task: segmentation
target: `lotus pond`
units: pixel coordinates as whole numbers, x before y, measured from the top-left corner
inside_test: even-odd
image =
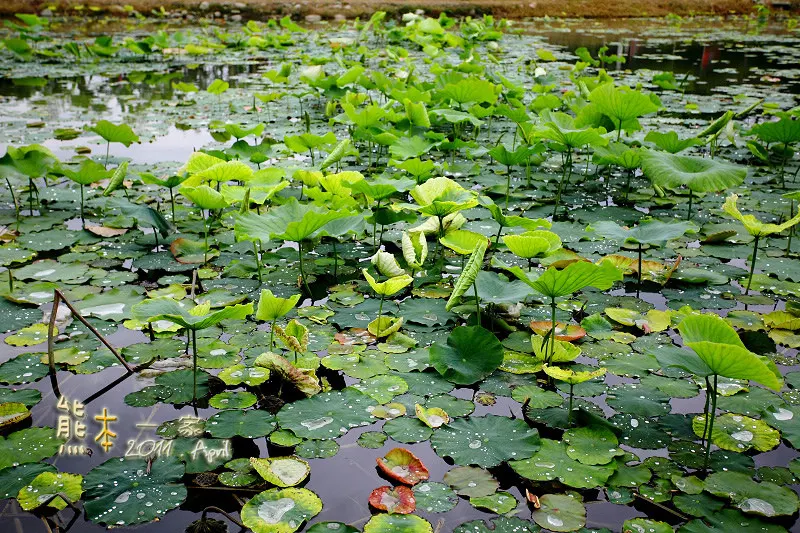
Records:
[[[735,19],[515,22],[411,15],[302,28],[288,19],[244,23],[143,17],[82,21],[21,15],[5,23],[0,51],[0,175],[0,335],[0,531],[28,531],[257,532],[667,532],[799,532],[800,418],[800,272],[797,215],[800,130],[800,38],[792,22],[772,22],[762,15]]]

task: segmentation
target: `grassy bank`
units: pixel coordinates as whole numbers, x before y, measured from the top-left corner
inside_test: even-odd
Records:
[[[595,18],[661,16],[671,13],[683,16],[694,14],[738,14],[751,12],[755,3],[751,0],[618,0],[613,2],[590,0],[439,0],[352,0],[348,1],[326,0],[241,0],[235,1],[179,0],[61,0],[54,1],[24,0],[6,0],[0,3],[0,13],[11,14],[18,12],[40,12],[49,5],[57,5],[60,10],[73,8],[84,4],[92,6],[95,13],[107,13],[124,12],[123,5],[127,4],[144,13],[162,6],[168,11],[178,9],[187,9],[199,14],[232,11],[240,13],[245,17],[259,17],[288,14],[300,18],[310,15],[318,15],[326,19],[332,19],[338,15],[350,18],[367,16],[378,9],[394,14],[420,9],[432,14],[444,11],[454,15],[477,15],[489,13],[498,17],[517,18],[550,16],[555,17],[590,17]]]

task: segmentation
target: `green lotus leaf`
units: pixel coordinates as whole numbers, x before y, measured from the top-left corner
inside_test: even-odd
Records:
[[[47,375],[49,369],[47,365],[41,362],[41,356],[47,354],[31,353],[25,353],[11,359],[0,365],[0,382],[4,383],[13,384],[31,383]]]
[[[577,530],[586,524],[586,510],[579,496],[574,494],[546,494],[538,498],[540,507],[533,512],[532,517],[535,522],[548,530],[556,532],[568,532]]]
[[[433,529],[430,523],[426,520],[418,516],[410,514],[393,514],[381,513],[371,517],[364,527],[364,533],[433,533]]]
[[[624,243],[640,244],[654,246],[663,246],[666,242],[679,237],[691,229],[692,225],[688,222],[667,223],[654,219],[641,219],[635,227],[631,228],[622,227],[611,221],[597,221],[586,228],[588,232],[593,232],[606,239],[612,239]]]
[[[261,367],[254,368],[239,364],[227,367],[217,375],[226,385],[234,386],[244,384],[250,386],[257,386],[267,381],[270,376],[269,370]]]
[[[567,456],[587,465],[601,465],[608,464],[616,457],[626,453],[618,447],[619,442],[611,430],[602,426],[589,426],[569,429],[565,432],[562,438],[567,445]]]
[[[62,173],[71,180],[81,185],[88,185],[108,178],[110,173],[105,166],[90,159],[84,159],[81,163],[77,170],[72,170],[66,167],[59,167],[57,172]]]
[[[441,244],[461,255],[469,255],[483,242],[487,241],[487,237],[475,232],[464,230],[453,230],[448,232],[438,240]]]
[[[12,346],[24,347],[37,345],[42,343],[47,340],[48,330],[48,326],[42,323],[38,323],[20,329],[17,333],[7,336],[4,340],[5,343]]]
[[[243,524],[255,533],[292,533],[300,528],[302,524],[317,515],[322,509],[323,505],[318,496],[308,489],[300,488],[277,488],[264,491],[256,495],[245,504],[241,512],[241,519]]]
[[[254,405],[257,401],[257,397],[252,393],[245,391],[234,391],[230,392],[225,392],[216,394],[209,399],[209,406],[219,409],[245,409]]]
[[[417,508],[422,511],[430,513],[443,513],[451,510],[458,504],[458,495],[444,483],[432,482],[423,482],[412,487],[416,502]]]
[[[428,180],[422,184],[414,187],[409,193],[419,206],[414,206],[420,213],[441,218],[461,210],[468,209],[477,205],[478,201],[473,193],[467,190],[451,179],[446,177],[437,177]]]
[[[719,160],[694,156],[685,156],[653,151],[644,151],[642,155],[642,169],[644,173],[654,184],[664,187],[674,188],[685,186],[695,193],[711,192],[724,190],[742,183],[747,173],[746,168],[723,162]]]
[[[537,132],[537,136],[543,139],[554,141],[560,144],[576,149],[587,145],[598,146],[607,144],[608,141],[602,135],[607,132],[602,128],[582,128],[576,125],[575,118],[565,113],[559,112],[545,112],[541,115],[545,122],[544,127]]]
[[[297,485],[307,478],[310,473],[310,467],[308,463],[301,459],[293,457],[272,457],[268,458],[250,458],[251,465],[262,478],[268,482],[279,487],[288,487]]]
[[[128,147],[135,142],[139,142],[139,138],[127,124],[123,124],[116,125],[106,120],[101,120],[88,130],[93,131],[109,143],[114,142],[120,143]]]
[[[16,497],[21,489],[30,484],[32,480],[42,473],[46,472],[57,473],[56,468],[50,464],[42,462],[36,463],[31,462],[5,468],[0,471],[0,495],[3,499]]]
[[[684,318],[678,326],[685,345],[692,349],[712,373],[728,378],[752,380],[778,391],[782,385],[782,378],[758,356],[747,350],[733,328],[722,318],[714,314],[703,315],[691,315]]]
[[[679,529],[681,533],[722,533],[730,531],[737,531],[741,533],[785,533],[786,529],[780,525],[761,520],[752,515],[745,515],[736,509],[727,508],[709,513],[708,509],[704,508],[703,518],[690,521]]]
[[[499,486],[499,482],[495,479],[489,471],[480,468],[469,466],[459,466],[446,472],[443,480],[448,485],[459,495],[469,497],[484,497],[489,496],[495,492]]]
[[[436,343],[430,347],[430,359],[433,366],[445,379],[460,385],[470,385],[486,377],[499,367],[503,361],[503,347],[499,340],[489,331],[480,326],[460,326],[453,329],[447,339],[446,344]]]
[[[743,215],[739,210],[737,206],[738,194],[732,194],[726,198],[722,207],[723,211],[735,219],[741,222],[750,235],[758,237],[762,237],[782,232],[800,223],[800,212],[793,217],[780,224],[765,223],[760,221],[753,215]]]
[[[194,372],[190,369],[184,369],[164,373],[159,375],[155,378],[155,385],[146,387],[139,391],[128,394],[124,400],[126,404],[136,407],[142,407],[154,405],[159,402],[175,404],[187,404],[193,400],[194,380]],[[197,398],[204,398],[208,393],[209,374],[203,371],[196,371]]]
[[[671,154],[675,154],[693,146],[702,145],[703,141],[696,137],[692,137],[685,139],[679,139],[678,134],[674,131],[669,131],[665,133],[657,131],[649,131],[643,140],[654,143],[660,149]]]
[[[279,412],[277,416],[281,428],[290,430],[299,437],[311,439],[326,439],[337,438],[344,434],[352,428],[369,424],[373,419],[368,408],[375,404],[374,400],[368,396],[352,388],[337,391],[323,392],[315,396],[284,405]]]
[[[5,402],[0,404],[0,428],[5,428],[16,424],[32,416],[25,404],[17,402]]]
[[[57,494],[63,494],[73,503],[79,500],[83,492],[81,484],[83,477],[77,474],[54,472],[41,472],[29,484],[21,488],[17,496],[18,501],[23,510],[31,511],[38,508]],[[62,497],[58,496],[46,505],[58,509],[64,509],[68,504]]]
[[[797,512],[800,501],[796,493],[787,487],[783,487],[769,482],[756,482],[747,474],[739,472],[728,471],[712,473],[705,481],[705,490],[713,495],[731,500],[734,505],[745,513],[770,517],[791,515]]]
[[[562,247],[561,239],[554,232],[543,230],[533,230],[517,235],[505,235],[502,239],[511,252],[520,257],[526,259],[532,258],[541,255],[546,255]]]
[[[260,215],[253,212],[242,213],[237,216],[235,231],[237,239],[259,240],[264,243],[272,239],[282,239],[297,242],[307,239],[330,222],[337,219],[350,216],[352,212],[345,210],[329,210],[311,205],[299,203],[296,198],[292,198],[283,205],[271,208],[265,215]]]
[[[545,337],[535,334],[531,336],[531,345],[533,353],[536,359],[540,361],[545,361],[547,356],[549,355],[548,346],[554,349],[550,359],[550,363],[560,363],[574,361],[581,353],[581,348],[569,342],[556,339],[553,346],[553,340],[548,341]],[[570,371],[567,369],[560,369],[564,371]],[[558,324],[556,330],[558,332]],[[548,327],[548,331],[552,328]]]
[[[169,321],[191,330],[201,330],[218,324],[224,320],[231,319],[241,320],[254,312],[252,303],[229,306],[212,312],[210,303],[203,304],[188,308],[181,302],[165,297],[159,297],[142,301],[131,308],[132,316],[140,321],[151,322],[165,320]]]
[[[239,436],[251,439],[266,436],[276,428],[275,416],[265,411],[257,410],[247,410],[232,409],[222,411],[210,417],[205,425],[205,430],[214,438],[230,438]]]
[[[615,471],[617,465],[613,462],[607,465],[585,465],[567,456],[567,444],[546,439],[541,439],[541,449],[528,459],[516,461],[510,461],[509,465],[522,477],[535,481],[546,481],[558,479],[566,485],[577,488],[592,488],[604,485]]]
[[[535,523],[515,517],[498,517],[491,520],[488,525],[484,520],[475,520],[468,522],[462,524],[455,529],[453,533],[537,533],[541,530]]]
[[[309,337],[309,331],[307,327],[297,320],[293,318],[285,328],[275,323],[274,327],[275,335],[280,339],[289,350],[298,353],[303,353],[308,349]]]
[[[651,533],[673,533],[674,531],[673,527],[669,524],[665,522],[652,520],[643,518],[633,518],[635,519],[626,520],[623,524],[623,530],[632,531],[639,531]]]
[[[372,289],[378,294],[382,296],[392,296],[413,282],[413,278],[407,274],[403,274],[398,276],[392,277],[382,282],[377,282],[374,277],[372,277],[366,269],[362,269],[362,272]]]
[[[84,508],[87,516],[92,522],[117,526],[144,523],[160,518],[168,511],[179,506],[186,499],[187,489],[180,481],[185,472],[185,467],[177,458],[167,457],[159,457],[149,466],[144,459],[112,458],[91,470],[83,478],[84,498]]]
[[[546,374],[560,381],[562,381],[571,385],[577,385],[605,375],[607,368],[601,368],[591,371],[576,371],[568,368],[545,365],[542,367]]]
[[[379,375],[364,380],[360,383],[353,385],[353,388],[371,397],[380,404],[384,404],[390,401],[395,397],[408,391],[408,385],[405,380],[397,376],[389,375]]]
[[[199,185],[195,187],[188,186],[184,184],[180,189],[181,194],[188,198],[196,205],[202,209],[207,210],[213,210],[222,209],[228,206],[228,202],[222,194],[207,185]]]
[[[480,509],[486,509],[496,514],[505,514],[515,509],[518,503],[517,499],[511,494],[505,491],[501,491],[485,497],[470,498],[469,502],[474,507]]]
[[[339,522],[319,522],[307,529],[307,533],[359,533],[360,530],[352,526]]]
[[[383,430],[389,437],[398,442],[405,443],[413,443],[425,441],[433,435],[433,430],[417,418],[399,417],[388,421],[383,425]]]
[[[780,432],[772,428],[764,421],[733,413],[727,413],[716,417],[711,437],[713,443],[722,449],[737,452],[744,452],[752,448],[762,452],[769,451],[780,444]],[[695,434],[701,437],[706,430],[705,425],[705,415],[700,415],[693,419],[692,426]]]
[[[401,243],[403,258],[411,269],[421,269],[427,257],[428,251],[427,241],[423,232],[412,232],[404,231],[401,238]]]
[[[431,440],[431,445],[439,456],[452,458],[458,465],[475,465],[487,468],[494,467],[509,459],[526,459],[539,449],[539,433],[522,421],[494,415],[487,415],[480,417],[459,418],[436,430]],[[503,435],[503,439],[497,439],[496,435]]]
[[[598,112],[610,118],[618,130],[633,131],[640,130],[641,126],[637,118],[658,111],[659,107],[649,96],[625,86],[618,87],[611,83],[604,83],[593,90],[589,95],[588,99]]]
[[[519,267],[506,267],[506,269],[539,293],[553,299],[570,295],[579,290],[589,287],[593,287],[603,290],[610,288],[614,282],[622,280],[622,274],[614,265],[606,260],[599,265],[582,261],[578,261],[570,264],[563,269],[559,270],[554,267],[550,267],[540,276],[533,280]]]
[[[771,144],[774,143],[780,143],[786,145],[800,142],[800,121],[785,116],[776,121],[763,122],[752,127],[751,132],[757,136],[761,141]]]

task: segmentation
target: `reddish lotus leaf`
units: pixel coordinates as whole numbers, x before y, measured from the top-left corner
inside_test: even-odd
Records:
[[[376,459],[379,468],[385,475],[394,480],[409,485],[414,485],[429,478],[429,472],[420,459],[407,449],[401,448],[395,448],[387,453],[385,457]]]
[[[402,485],[397,487],[383,486],[372,491],[369,498],[369,503],[373,508],[386,511],[390,513],[405,514],[410,514],[416,509],[416,503],[413,491],[407,486]]]
[[[339,344],[347,346],[358,345],[367,345],[375,342],[377,338],[367,330],[362,328],[350,328],[334,335],[334,338]]]
[[[556,322],[556,332],[555,337],[557,340],[570,342],[581,338],[586,335],[586,331],[580,326],[571,324],[567,324],[560,322]],[[536,333],[542,336],[546,335],[550,330],[552,325],[550,321],[532,321],[530,324],[531,329]]]

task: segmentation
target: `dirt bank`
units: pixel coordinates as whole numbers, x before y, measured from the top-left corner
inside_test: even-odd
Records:
[[[555,17],[591,17],[595,18],[661,16],[671,13],[680,15],[748,13],[753,11],[754,2],[750,0],[507,0],[297,0],[215,0],[1,0],[0,5],[0,14],[11,14],[18,12],[40,12],[50,5],[58,5],[60,10],[77,5],[89,5],[100,9],[94,13],[124,13],[123,5],[128,4],[144,14],[163,5],[166,10],[186,9],[199,14],[212,14],[217,11],[238,14],[246,18],[261,18],[272,15],[284,15],[289,14],[298,19],[311,15],[318,15],[325,19],[343,16],[347,18],[364,17],[377,10],[384,10],[393,15],[421,8],[432,15],[443,11],[456,15],[477,15],[489,13],[498,17],[517,18],[550,16]],[[800,0],[781,0],[785,6],[793,2],[795,9],[800,4]],[[91,12],[83,9],[82,13]]]

